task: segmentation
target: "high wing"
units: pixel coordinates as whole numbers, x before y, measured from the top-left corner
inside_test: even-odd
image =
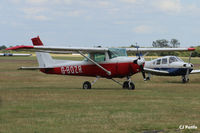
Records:
[[[168,75],[170,73],[167,71],[157,70],[148,68],[144,68],[144,70],[146,73],[150,73],[154,75]]]
[[[40,46],[28,46],[20,45],[22,46],[17,46],[5,49],[8,50],[20,50],[31,51],[40,52],[55,53],[68,53],[72,52],[73,53],[77,53],[75,52],[79,53],[79,51],[81,51],[85,53],[86,52],[103,52],[108,51],[108,48],[100,48],[84,47],[56,47]]]
[[[21,67],[17,70],[36,70],[45,69],[43,68],[47,69],[51,69],[53,68],[43,67]]]
[[[192,70],[190,74],[195,74],[200,73],[200,70]]]
[[[5,49],[8,50],[20,50],[31,51],[40,52],[57,53],[64,53],[75,52],[79,53],[80,51],[84,53],[91,52],[105,52],[109,50],[109,48],[100,48],[84,47],[58,47],[42,46],[28,46],[20,45],[22,46],[17,46]],[[193,51],[196,49],[194,48],[137,48],[126,48],[126,51],[129,52],[138,52],[136,51],[143,52],[160,52],[177,51]]]
[[[178,51],[195,51],[195,48],[137,48],[139,49],[135,48],[126,48],[126,51],[129,52],[138,52],[136,51],[143,52],[163,52]]]

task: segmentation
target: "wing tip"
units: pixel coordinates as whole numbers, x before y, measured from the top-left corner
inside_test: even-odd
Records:
[[[31,49],[35,47],[33,46],[29,46],[19,45],[21,46],[16,46],[5,49],[8,50],[12,50],[25,49]]]
[[[195,48],[188,48],[188,51],[195,51]]]

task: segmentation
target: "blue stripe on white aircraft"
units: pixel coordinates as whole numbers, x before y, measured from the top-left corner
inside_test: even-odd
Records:
[[[147,73],[148,73],[148,77],[144,80],[149,80],[151,75],[166,76],[182,76],[182,82],[185,83],[189,81],[189,74],[191,74],[200,73],[200,70],[193,70],[194,65],[193,64],[184,62],[183,60],[178,57],[174,56],[166,56],[164,57],[159,58],[149,61],[145,61],[144,71]]]

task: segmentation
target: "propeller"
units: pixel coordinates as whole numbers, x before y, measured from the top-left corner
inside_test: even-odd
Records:
[[[138,64],[140,67],[142,74],[142,75],[144,79],[145,81],[146,79],[146,74],[145,76],[144,66],[143,66],[145,62],[144,58],[142,57],[141,59],[141,51],[140,54],[138,48],[139,48],[137,45],[136,49],[137,47],[137,51],[136,56],[138,56],[138,59],[134,60],[133,63]]]

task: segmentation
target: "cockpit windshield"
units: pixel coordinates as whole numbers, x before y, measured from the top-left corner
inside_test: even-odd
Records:
[[[182,58],[176,57],[178,61],[183,62],[185,62],[181,59]]]
[[[109,48],[109,51],[108,52],[109,56],[111,59],[119,56],[127,56],[127,54],[126,49],[122,48]]]
[[[183,60],[178,57],[174,56],[170,56],[172,57],[169,57],[169,63],[176,62],[183,62]]]

